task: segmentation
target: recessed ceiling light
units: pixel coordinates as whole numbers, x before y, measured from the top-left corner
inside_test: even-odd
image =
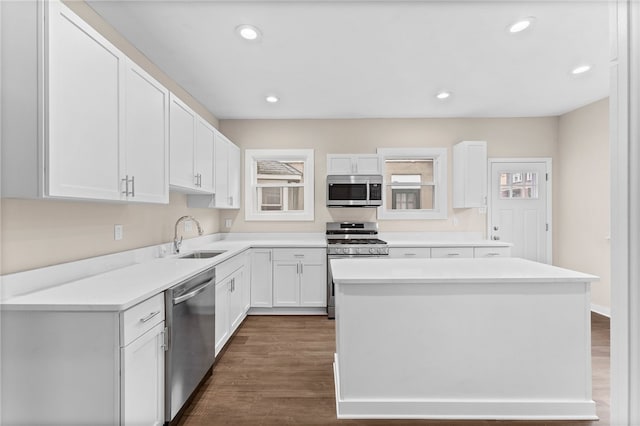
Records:
[[[237,27],[236,31],[242,38],[246,40],[253,41],[259,39],[261,34],[258,28],[251,25],[245,24]]]
[[[586,64],[575,67],[576,68],[572,69],[571,73],[574,75],[578,75],[583,74],[587,72],[592,69],[591,65]]]
[[[441,91],[436,94],[436,98],[442,100],[449,98],[451,96],[451,92],[447,91]]]
[[[530,27],[533,23],[534,19],[533,17],[528,17],[519,20],[515,22],[508,27],[508,31],[513,34],[522,32],[523,31]]]
[[[265,98],[266,102],[271,103],[277,103],[279,100],[280,99],[276,96],[274,95],[270,95]]]

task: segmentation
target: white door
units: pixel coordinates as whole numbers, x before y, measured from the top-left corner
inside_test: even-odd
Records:
[[[551,161],[547,159],[530,159],[505,160],[491,159],[490,164],[489,237],[494,240],[498,240],[512,243],[512,256],[551,264],[551,196],[550,192],[551,184]]]

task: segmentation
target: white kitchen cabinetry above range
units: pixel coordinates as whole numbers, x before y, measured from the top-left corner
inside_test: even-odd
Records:
[[[122,312],[87,311],[4,311],[2,319],[2,372],[3,388],[11,391],[2,393],[2,424],[158,424],[164,423],[164,361],[165,357],[164,294],[161,293]]]
[[[381,174],[378,154],[327,154],[327,175],[377,175]]]
[[[168,202],[168,136],[168,93],[162,86],[132,63],[126,56],[85,22],[58,1],[26,2],[2,2],[2,112],[2,191],[4,197],[29,198],[46,197],[124,201]]]
[[[484,207],[487,205],[487,145],[485,141],[463,141],[453,146],[453,208],[461,208]]]
[[[193,193],[214,193],[214,128],[187,105],[178,98],[171,94],[170,113],[170,182],[171,188],[182,192]]]

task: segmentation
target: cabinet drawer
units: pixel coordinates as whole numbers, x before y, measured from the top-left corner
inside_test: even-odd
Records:
[[[511,249],[510,247],[476,247],[474,250],[474,257],[478,258],[497,257],[510,257]]]
[[[389,249],[389,258],[431,258],[431,249],[424,247],[393,247]]]
[[[431,258],[470,258],[474,257],[474,249],[471,247],[437,247],[431,249]]]
[[[215,266],[215,272],[216,274],[215,279],[216,283],[219,283],[231,275],[231,274],[245,265],[245,256],[249,253],[245,251]]]
[[[164,293],[161,293],[140,303],[121,313],[121,346],[125,346],[161,322],[165,320],[165,310]]]
[[[300,261],[309,264],[323,264],[326,259],[326,249],[306,249],[273,249],[273,257],[274,261]]]

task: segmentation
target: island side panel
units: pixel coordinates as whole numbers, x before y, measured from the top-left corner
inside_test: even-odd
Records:
[[[441,283],[407,284],[392,282],[385,284],[336,284],[336,336],[339,397],[343,402],[352,401],[408,402],[413,401],[445,401],[457,403],[491,401],[495,407],[504,407],[505,412],[493,412],[496,408],[477,410],[477,418],[532,418],[538,416],[553,418],[595,418],[595,406],[591,399],[591,379],[589,294],[590,284],[582,282],[558,283],[521,283],[505,282],[483,283],[458,283],[446,281]],[[474,408],[457,412],[463,418],[474,417]],[[437,417],[456,417],[456,413],[447,413],[445,408]],[[414,413],[413,417],[429,417],[428,413]],[[546,415],[544,403],[549,403]]]

